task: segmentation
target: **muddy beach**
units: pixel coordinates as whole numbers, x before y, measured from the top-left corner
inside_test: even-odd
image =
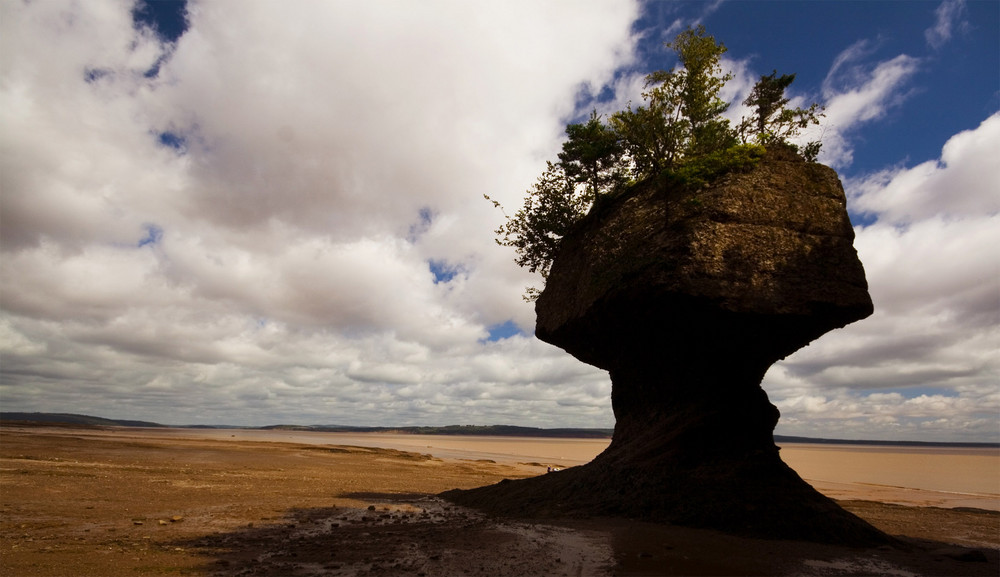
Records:
[[[592,519],[563,521],[490,518],[434,497],[440,492],[540,474],[567,462],[486,458],[482,454],[453,452],[446,458],[418,451],[368,446],[275,442],[214,431],[208,436],[191,430],[178,434],[152,429],[103,429],[13,426],[0,428],[0,576],[124,575],[712,575],[997,575],[1000,544],[1000,512],[974,508],[917,507],[866,500],[841,500],[841,505],[900,540],[896,545],[867,550],[785,541],[745,539],[714,532],[616,519]]]

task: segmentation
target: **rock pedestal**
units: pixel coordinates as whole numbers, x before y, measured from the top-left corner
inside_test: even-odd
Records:
[[[646,182],[615,198],[604,199],[564,238],[537,306],[536,336],[610,373],[616,427],[611,445],[590,464],[530,479],[445,494],[451,500],[508,515],[614,515],[721,529],[742,534],[868,545],[887,537],[817,492],[781,461],[772,433],[780,415],[759,384],[771,365],[827,332],[870,315],[873,310],[862,265],[853,246],[854,233],[847,214],[845,193],[834,170],[778,151],[748,172],[730,175],[698,191],[664,182]]]

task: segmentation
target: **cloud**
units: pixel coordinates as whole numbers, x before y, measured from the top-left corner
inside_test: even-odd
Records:
[[[850,140],[850,135],[865,124],[882,118],[892,109],[900,105],[909,94],[905,89],[907,83],[920,68],[921,62],[918,58],[902,54],[888,60],[879,62],[873,66],[867,62],[876,49],[873,43],[862,39],[842,51],[835,59],[822,85],[822,93],[825,117],[819,127],[808,131],[804,135],[805,140],[820,140],[824,143],[818,160],[836,168],[848,167],[853,159],[853,150]]]
[[[516,423],[534,426],[611,426],[610,385],[606,373],[582,364],[558,350],[532,338],[516,336],[491,344],[466,343],[441,352],[418,342],[402,340],[390,333],[353,336],[319,331],[303,333],[299,328],[278,323],[256,324],[236,316],[199,323],[186,319],[174,329],[185,334],[165,334],[163,322],[142,318],[146,333],[127,326],[128,332],[74,325],[58,325],[15,319],[16,329],[0,331],[5,345],[17,341],[4,350],[5,378],[19,377],[18,387],[4,383],[4,407],[30,406],[32,410],[65,411],[117,416],[134,416],[172,424],[215,423],[254,425],[278,422],[372,425],[389,424]],[[48,352],[43,357],[31,348],[47,342]],[[219,338],[212,347],[205,346],[211,338]],[[125,334],[133,344],[125,347]],[[185,337],[191,346],[182,349]]]
[[[993,391],[982,391],[976,394],[950,396],[938,394],[924,395],[908,398],[898,393],[877,393],[855,396],[834,392],[833,396],[802,396],[776,402],[782,415],[779,433],[800,435],[807,431],[811,437],[898,440],[910,440],[915,438],[972,442],[997,438],[995,414],[1000,410],[1000,395]]]
[[[719,96],[724,101],[730,103],[729,108],[723,113],[723,117],[729,120],[732,126],[736,126],[746,117],[750,117],[754,114],[754,110],[743,103],[751,92],[755,84],[759,81],[761,74],[751,69],[751,58],[735,60],[724,56],[720,62],[723,74],[729,74],[733,77],[722,87]],[[791,106],[799,106],[790,101]]]
[[[69,247],[96,240],[130,243],[140,227],[128,210],[154,211],[159,190],[171,191],[177,178],[162,169],[174,159],[159,149],[142,124],[150,116],[139,103],[147,86],[143,75],[168,49],[151,32],[133,29],[126,2],[109,2],[86,8],[48,1],[42,4],[6,3],[2,7],[2,54],[18,56],[2,58],[3,103],[0,119],[4,129],[0,162],[4,192],[4,210],[0,241],[6,251],[37,243],[43,238],[56,239]],[[143,199],[135,191],[144,191]]]
[[[924,32],[927,44],[935,50],[939,49],[950,40],[954,29],[958,27],[963,27],[968,24],[962,20],[965,10],[965,0],[944,0],[935,11],[936,19],[935,24]]]
[[[514,207],[556,148],[581,86],[601,87],[634,58],[636,3],[518,2],[475,6],[462,2],[295,3],[245,2],[237,12],[224,2],[191,2],[186,33],[172,43],[132,21],[130,1],[101,3],[2,3],[0,39],[4,55],[0,91],[0,170],[4,208],[0,240],[5,273],[0,278],[0,352],[4,360],[0,388],[6,409],[63,410],[174,422],[319,422],[439,424],[456,420],[609,426],[608,376],[524,335],[489,342],[490,329],[502,326],[531,333],[535,314],[519,297],[531,279],[492,238],[502,216],[481,198],[484,193]]]
[[[712,0],[708,2],[701,3],[701,12],[692,23],[691,25],[694,26],[701,24],[719,9],[725,0]]]
[[[858,228],[855,244],[866,271],[875,308],[874,316],[827,335],[773,368],[764,382],[783,414],[781,430],[802,432],[815,426],[853,429],[862,437],[875,430],[892,432],[892,438],[914,438],[923,434],[939,439],[1000,439],[996,379],[1000,366],[1000,261],[995,248],[1000,245],[1000,212],[996,193],[1000,176],[990,152],[1000,147],[1000,114],[985,119],[977,128],[954,135],[943,147],[939,159],[908,168],[900,167],[846,181],[850,205],[877,217],[873,224]],[[889,429],[879,428],[872,419],[889,419],[895,424]]]
[[[1000,180],[997,175],[994,151],[1000,142],[1000,114],[994,114],[981,123],[979,127],[955,135],[944,145],[940,159],[929,161],[908,169],[890,168],[853,182],[853,208],[864,213],[878,214],[880,220],[901,224],[937,217],[951,219],[977,215],[996,214],[1000,209],[1000,198],[996,193]]]

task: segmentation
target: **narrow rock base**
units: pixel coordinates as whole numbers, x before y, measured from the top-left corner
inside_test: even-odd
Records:
[[[672,467],[667,463],[639,465],[629,468],[602,455],[589,464],[522,480],[506,480],[494,485],[468,490],[451,490],[440,495],[448,501],[499,516],[519,518],[579,518],[609,516],[720,530],[739,535],[855,546],[871,546],[889,543],[892,539],[816,491],[780,460],[776,452],[751,461],[736,462],[725,460],[703,462],[692,468]]]

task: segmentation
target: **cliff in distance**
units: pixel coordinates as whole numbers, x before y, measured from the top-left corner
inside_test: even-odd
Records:
[[[662,181],[646,181],[615,197],[601,199],[562,241],[545,287],[536,304],[536,336],[610,373],[616,426],[611,446],[589,464],[530,479],[444,494],[451,500],[501,514],[518,516],[609,515],[720,529],[741,534],[851,544],[874,544],[888,538],[817,492],[781,461],[772,433],[780,415],[759,385],[766,371],[773,364],[827,332],[871,315],[873,308],[862,266],[856,253],[842,185],[833,169],[805,161],[777,146],[750,171],[730,174],[699,190]]]

